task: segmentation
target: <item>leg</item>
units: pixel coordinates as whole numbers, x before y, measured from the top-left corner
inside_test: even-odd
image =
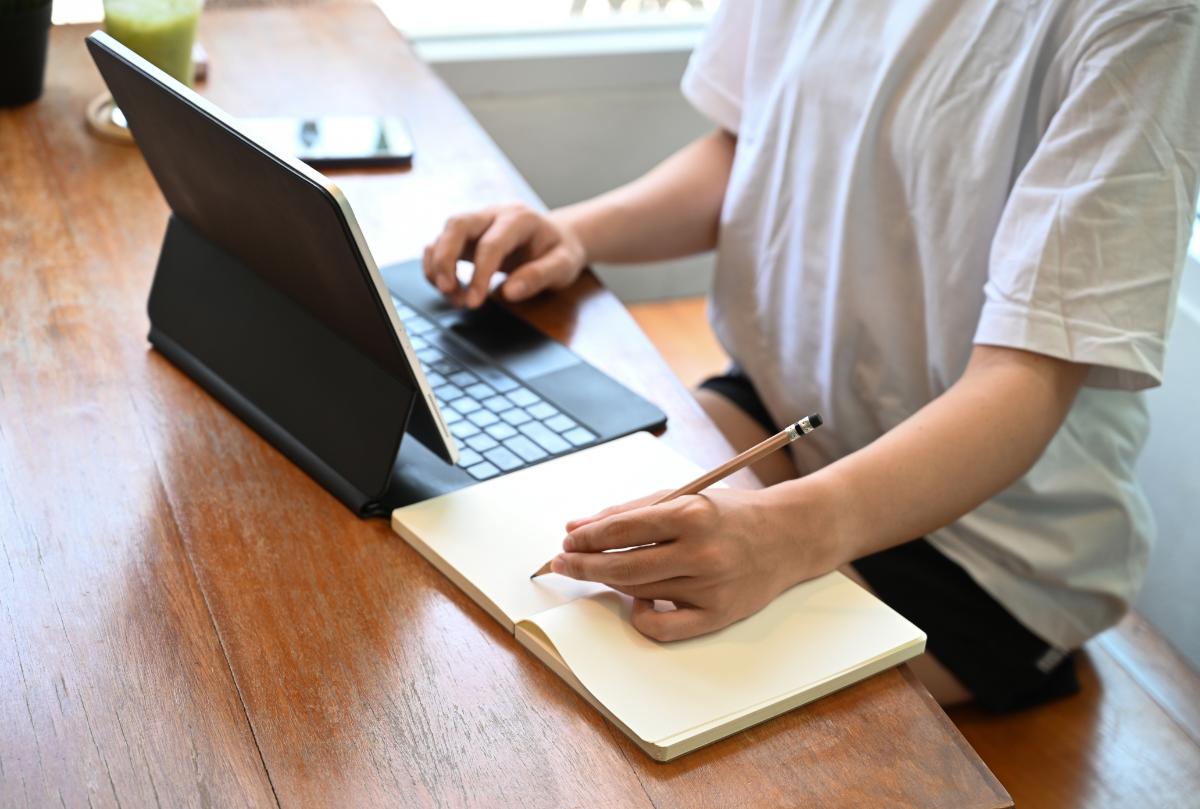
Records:
[[[724,396],[705,389],[694,390],[694,397],[732,446],[739,452],[769,437],[767,431],[756,421]],[[797,475],[789,453],[783,451],[772,454],[750,467],[765,487],[784,481],[794,479]]]
[[[907,663],[932,695],[943,708],[971,701],[973,697],[956,677],[927,652]],[[874,591],[852,566],[847,565],[839,569],[842,573],[868,591]]]

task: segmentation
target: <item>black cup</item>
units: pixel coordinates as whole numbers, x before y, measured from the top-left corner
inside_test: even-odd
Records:
[[[12,11],[0,9],[0,106],[15,106],[31,102],[40,97],[43,87],[51,14],[51,2],[47,1],[39,6]]]

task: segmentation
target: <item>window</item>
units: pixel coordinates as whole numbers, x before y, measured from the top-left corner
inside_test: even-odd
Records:
[[[375,0],[395,25],[414,39],[429,35],[517,32],[525,33],[545,29],[612,27],[707,21],[718,0],[506,0],[442,0],[436,3],[425,0]]]
[[[375,0],[392,22],[412,37],[431,34],[527,31],[573,26],[652,25],[659,22],[706,21],[720,0],[438,0]],[[54,23],[95,22],[103,18],[102,0],[55,0],[53,14]],[[209,7],[253,5],[253,0],[209,0]]]

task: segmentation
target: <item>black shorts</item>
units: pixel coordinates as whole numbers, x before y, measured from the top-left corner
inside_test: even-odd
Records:
[[[981,707],[996,712],[1012,712],[1078,692],[1074,654],[1064,653],[1026,628],[960,567],[922,538],[867,556],[851,564],[884,602],[925,631],[928,637],[927,651],[958,679]],[[735,368],[727,374],[704,381],[701,387],[727,398],[773,434],[777,429],[749,379]]]

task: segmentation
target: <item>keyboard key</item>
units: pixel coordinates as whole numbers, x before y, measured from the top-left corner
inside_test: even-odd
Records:
[[[495,391],[488,385],[481,383],[476,383],[465,389],[467,393],[477,400],[483,401],[494,395]]]
[[[476,400],[463,396],[451,402],[450,407],[465,415],[467,415],[476,410],[480,409],[481,405]]]
[[[504,441],[504,446],[528,462],[536,461],[546,457],[546,453],[528,438],[522,435],[518,435]]]
[[[579,425],[564,414],[559,414],[544,420],[543,423],[556,432],[562,433],[572,429]]]
[[[558,435],[539,422],[530,422],[520,426],[520,431],[533,440],[550,454],[555,454],[570,449],[570,444]]]
[[[478,427],[468,421],[460,420],[449,426],[450,431],[456,438],[465,439],[481,431]]]
[[[522,407],[536,403],[541,400],[531,391],[525,388],[520,388],[507,393],[508,398],[517,406]]]
[[[424,365],[428,365],[439,359],[443,355],[435,349],[431,348],[426,348],[416,351],[417,358]]]
[[[488,426],[484,429],[487,433],[498,440],[503,440],[518,434],[517,430],[510,425],[504,422],[500,422]]]
[[[430,370],[446,375],[452,374],[461,369],[459,365],[448,359],[441,359],[429,364]]]
[[[432,389],[446,384],[446,380],[445,377],[438,373],[434,372],[430,372],[426,374],[426,379]]]
[[[466,438],[466,443],[470,448],[479,452],[483,452],[498,446],[497,441],[484,433],[479,433]]]
[[[484,456],[503,471],[509,471],[523,465],[524,461],[508,449],[502,446],[499,446],[485,452]]]
[[[520,388],[520,384],[488,361],[450,337],[445,331],[438,329],[423,335],[431,344],[439,348],[467,369],[477,375],[486,383],[502,394]]]
[[[448,402],[455,400],[463,395],[462,390],[455,385],[447,383],[434,388],[433,392],[436,397],[443,401]]]
[[[577,447],[595,440],[595,436],[585,428],[579,427],[564,433],[563,437],[573,445]]]
[[[410,343],[414,351],[420,351],[429,347],[428,342],[423,338],[419,336],[410,336]]]
[[[464,388],[473,385],[476,381],[475,375],[465,371],[460,371],[449,376],[451,382]]]
[[[553,406],[546,402],[542,401],[528,407],[527,412],[536,419],[543,420],[559,414]]]
[[[499,474],[499,469],[490,462],[485,461],[466,469],[466,471],[478,480],[485,480]]]
[[[445,328],[425,335],[431,344],[438,347],[464,366],[471,370],[476,370],[476,366],[483,367],[489,365],[487,361],[479,357],[477,353],[467,348],[459,341],[454,339]]]
[[[497,391],[501,393],[506,393],[519,387],[519,383],[507,375],[495,368],[489,367],[477,368],[476,371],[480,377]]]
[[[460,451],[458,465],[464,468],[480,463],[484,459],[474,450],[469,448],[465,448]]]
[[[525,411],[520,408],[512,408],[500,414],[500,416],[503,420],[511,425],[516,426],[529,422],[531,418]]]
[[[434,328],[434,324],[419,315],[404,319],[404,325],[409,333],[419,335],[423,334]]]
[[[448,408],[443,407],[441,408],[443,419],[448,426],[460,420],[464,417],[458,412]]]
[[[499,422],[499,417],[490,411],[482,409],[471,412],[468,418],[479,427],[485,427]]]
[[[481,400],[484,407],[493,412],[499,413],[512,407],[511,402],[504,396],[497,395]]]
[[[398,298],[392,297],[393,303],[399,317],[403,320],[413,317],[417,312],[405,304]]]

